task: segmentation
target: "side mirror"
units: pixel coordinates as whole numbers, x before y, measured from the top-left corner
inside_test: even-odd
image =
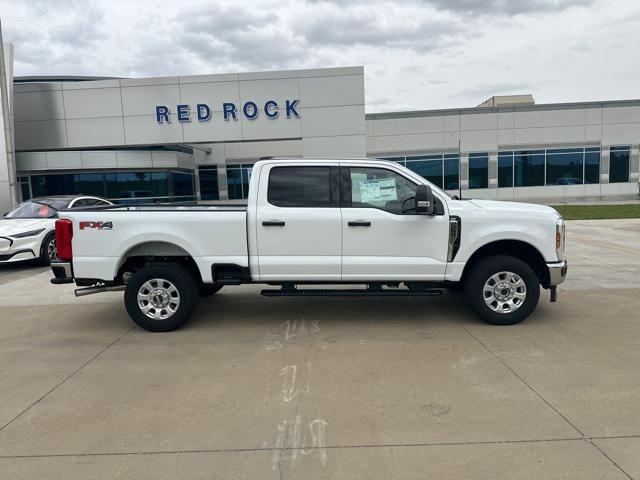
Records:
[[[435,211],[435,206],[433,194],[431,188],[427,185],[418,185],[415,196],[415,203],[416,205],[415,210],[417,214],[426,215],[434,215]]]

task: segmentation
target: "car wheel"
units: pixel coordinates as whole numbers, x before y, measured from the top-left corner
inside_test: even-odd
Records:
[[[57,254],[55,235],[55,232],[51,232],[46,235],[42,243],[40,255],[41,262],[45,265],[49,265],[53,262],[59,261]]]
[[[528,317],[538,304],[540,293],[539,280],[531,267],[521,260],[510,256],[498,255],[482,259],[474,265],[465,280],[464,287],[465,299],[473,311],[481,318],[491,324],[498,325],[511,325],[516,324]]]
[[[202,297],[208,297],[213,295],[219,291],[223,286],[224,285],[206,284],[200,284],[199,287],[199,296]]]
[[[198,285],[192,275],[180,265],[174,264],[150,264],[137,271],[127,282],[124,295],[126,309],[133,321],[142,328],[155,332],[165,332],[173,330],[184,324],[194,312],[199,301]]]

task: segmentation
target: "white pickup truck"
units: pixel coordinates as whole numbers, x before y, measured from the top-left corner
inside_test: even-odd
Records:
[[[491,324],[507,325],[522,321],[537,307],[541,286],[551,291],[551,302],[556,300],[556,286],[564,280],[568,266],[564,254],[564,221],[554,208],[529,204],[453,198],[417,174],[393,162],[374,160],[334,160],[328,159],[272,160],[260,161],[253,166],[247,205],[185,206],[158,205],[112,206],[60,212],[56,225],[56,241],[60,262],[52,264],[55,284],[76,282],[76,296],[123,289],[126,308],[135,323],[150,331],[168,331],[179,327],[193,314],[200,296],[215,294],[222,286],[258,283],[279,287],[261,290],[265,296],[413,296],[442,294],[444,289],[461,287],[472,311]]]

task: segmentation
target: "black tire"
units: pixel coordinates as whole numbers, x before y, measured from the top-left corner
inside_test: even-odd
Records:
[[[199,301],[198,284],[192,275],[180,265],[171,263],[154,263],[146,266],[136,272],[127,282],[124,295],[126,309],[133,321],[141,327],[149,331],[158,332],[165,332],[175,330],[186,322],[194,312]],[[149,291],[149,299],[138,301],[138,295],[140,291]],[[146,301],[146,303],[150,317],[143,310],[142,304]],[[153,315],[161,317],[164,310],[166,318],[152,318]],[[164,280],[163,284],[153,281],[156,279]],[[161,292],[154,296],[154,292]],[[146,285],[145,290],[140,289]],[[177,297],[177,304],[174,302]]]
[[[55,258],[51,258],[49,254],[49,245],[51,242],[53,247],[55,251],[55,232],[49,232],[45,237],[42,242],[40,252],[40,261],[42,264],[47,266],[51,264],[52,260],[57,260],[57,252],[56,250]]]
[[[199,287],[199,296],[202,297],[208,297],[213,295],[222,289],[223,285],[207,284],[200,284]]]
[[[466,301],[475,314],[487,322],[494,325],[511,325],[519,323],[529,316],[537,306],[540,295],[540,287],[538,278],[532,268],[522,260],[507,255],[495,255],[483,259],[477,262],[466,276],[464,284],[464,293]],[[485,301],[484,285],[491,277],[502,272],[511,272],[522,280],[526,288],[524,301],[516,300],[520,302],[512,312],[502,310],[501,302],[495,297],[496,293],[487,292],[487,301]],[[507,276],[499,279],[510,285],[518,285],[507,280]],[[518,286],[510,291],[523,292],[522,287]],[[493,300],[495,310],[487,305]],[[514,308],[507,305],[503,309]],[[500,294],[507,290],[499,290]]]

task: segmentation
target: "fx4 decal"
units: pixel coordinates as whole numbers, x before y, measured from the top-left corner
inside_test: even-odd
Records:
[[[86,228],[102,230],[112,230],[113,226],[112,222],[90,221],[83,221],[79,223],[79,229],[82,230],[86,229]]]

